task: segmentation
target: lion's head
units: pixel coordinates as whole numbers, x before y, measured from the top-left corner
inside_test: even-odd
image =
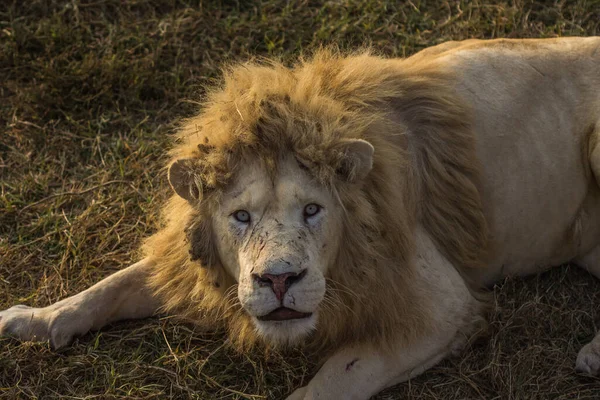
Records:
[[[176,194],[165,209],[167,225],[146,242],[145,254],[156,259],[156,272],[149,283],[165,303],[165,308],[211,325],[227,326],[231,341],[239,347],[256,343],[283,345],[297,343],[305,339],[323,346],[378,337],[384,342],[392,336],[419,334],[428,306],[413,286],[414,228],[417,221],[430,231],[448,256],[466,266],[479,261],[483,215],[477,214],[479,200],[473,179],[475,175],[464,109],[424,66],[406,66],[406,75],[397,63],[363,54],[349,58],[325,52],[291,70],[277,63],[265,65],[250,64],[234,67],[225,74],[224,86],[211,92],[201,114],[184,122],[169,164],[169,181]]]
[[[269,164],[259,157],[248,159],[225,187],[211,208],[209,218],[218,263],[237,281],[237,296],[242,307],[251,318],[259,334],[270,342],[280,344],[294,343],[316,327],[326,288],[325,276],[336,260],[340,241],[343,240],[342,229],[343,209],[332,188],[317,181],[308,167],[290,151]],[[372,166],[373,147],[365,140],[344,140],[341,151],[354,170],[354,184],[367,175]],[[177,193],[193,204],[199,199],[201,189],[193,179],[192,162],[180,160],[171,166],[169,175],[171,184]],[[193,235],[192,240],[206,240]],[[200,258],[206,259],[204,254],[195,254]]]

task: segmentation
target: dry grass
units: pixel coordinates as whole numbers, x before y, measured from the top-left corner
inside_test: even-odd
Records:
[[[156,213],[168,190],[159,169],[173,121],[194,111],[203,86],[217,78],[219,64],[255,56],[274,55],[292,59],[302,49],[333,42],[344,48],[368,43],[385,55],[403,56],[448,39],[507,37],[537,37],[598,34],[600,26],[600,0],[524,1],[417,1],[397,3],[368,0],[312,1],[186,1],[182,0],[4,1],[0,12],[0,309],[18,303],[42,306],[79,291],[136,259],[135,248],[157,225]],[[285,359],[275,354],[270,360],[234,354],[225,347],[222,334],[206,335],[166,319],[151,320],[121,323],[80,338],[74,345],[60,352],[51,352],[47,345],[0,339],[0,398],[147,398],[162,397],[212,399],[221,398],[281,398],[293,387],[306,382],[315,370],[300,354]],[[600,283],[575,267],[563,267],[537,277],[506,282],[495,289],[496,306],[489,336],[475,343],[463,357],[448,360],[419,378],[382,393],[378,398],[461,399],[600,399],[600,380],[575,374],[572,367],[578,349],[593,337],[600,312]]]

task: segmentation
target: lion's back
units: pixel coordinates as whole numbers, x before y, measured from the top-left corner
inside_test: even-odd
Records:
[[[600,203],[590,192],[590,185],[597,185],[591,175],[587,152],[591,133],[600,127],[600,37],[539,40],[518,40],[468,41],[463,44],[458,43],[433,56],[436,61],[453,70],[458,77],[454,88],[472,106],[478,156],[482,170],[482,191],[484,207],[490,227],[494,256],[483,280],[489,283],[502,275],[524,274],[569,261],[596,245],[600,218]]]

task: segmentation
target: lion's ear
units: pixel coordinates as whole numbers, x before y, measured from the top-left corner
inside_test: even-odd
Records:
[[[200,169],[196,162],[192,159],[181,159],[176,161],[169,167],[168,174],[168,179],[171,186],[178,195],[191,203],[196,203],[202,199],[203,187],[202,181],[199,173]]]
[[[344,139],[340,145],[340,149],[345,155],[337,171],[341,178],[349,182],[357,182],[365,178],[371,170],[373,166],[373,161],[374,147],[367,141],[359,139]]]

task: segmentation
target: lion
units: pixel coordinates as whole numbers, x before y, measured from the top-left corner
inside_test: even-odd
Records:
[[[74,337],[121,319],[144,318],[157,313],[176,314],[206,326],[225,328],[235,349],[303,347],[324,355],[320,369],[307,385],[294,391],[287,399],[366,399],[384,389],[416,376],[462,348],[484,327],[488,303],[485,289],[503,277],[529,275],[571,261],[600,276],[600,37],[446,42],[404,59],[387,59],[363,50],[349,55],[323,48],[289,68],[278,62],[251,62],[226,68],[222,85],[209,92],[200,114],[181,123],[166,170],[173,195],[163,209],[164,226],[144,242],[142,260],[83,291],[42,309],[17,305],[0,313],[0,333],[24,340],[48,341],[55,349],[68,345]],[[600,372],[600,335],[582,348],[575,363],[576,370],[596,375]]]

